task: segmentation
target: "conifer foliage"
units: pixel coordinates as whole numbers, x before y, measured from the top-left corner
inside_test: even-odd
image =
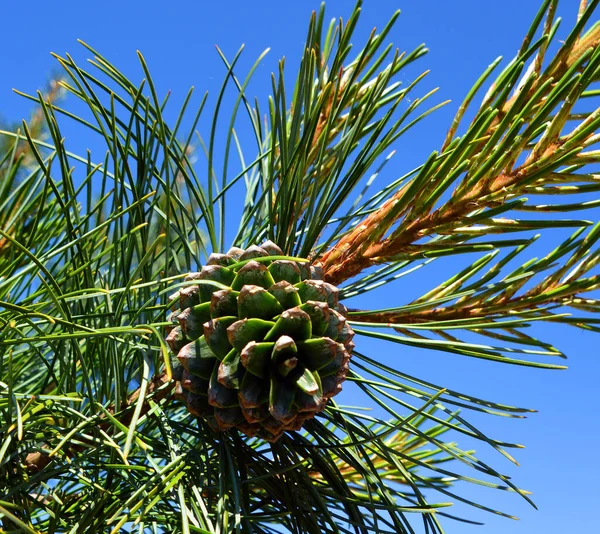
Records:
[[[600,73],[599,0],[581,1],[577,22],[559,38],[558,0],[544,0],[515,58],[494,61],[475,83],[456,112],[444,142],[421,165],[376,190],[372,181],[410,129],[441,106],[419,88],[425,73],[401,84],[405,68],[426,64],[425,47],[401,54],[387,40],[398,14],[361,44],[353,36],[362,7],[359,1],[348,19],[326,22],[324,6],[310,17],[304,54],[293,78],[280,62],[268,99],[256,99],[246,91],[261,56],[244,77],[237,70],[240,52],[231,59],[221,56],[227,73],[215,101],[189,93],[178,111],[158,92],[142,55],[138,55],[145,77],[138,85],[88,44],[89,64],[56,55],[63,76],[46,94],[26,95],[39,110],[16,131],[2,131],[0,170],[0,523],[4,532],[399,533],[457,531],[455,520],[470,521],[467,505],[511,517],[494,507],[493,494],[476,502],[461,493],[467,483],[510,492],[532,503],[529,493],[477,455],[484,448],[514,461],[508,449],[517,446],[486,434],[481,417],[521,417],[528,411],[428,381],[426,364],[418,377],[368,351],[370,337],[399,353],[408,346],[512,365],[556,369],[561,350],[535,337],[535,322],[561,323],[597,332],[600,224],[577,216],[597,207],[600,109],[595,107]],[[370,309],[360,305],[366,293],[397,285],[433,262],[446,262],[449,279],[406,302],[399,291],[387,308]],[[74,152],[62,132],[68,123],[102,150]],[[570,235],[536,259],[530,253],[533,243],[566,228]],[[254,139],[237,137],[242,122]],[[451,503],[462,503],[465,514],[455,515]],[[467,267],[456,267],[463,257],[473,258]],[[227,90],[236,94],[231,106],[224,97]]]

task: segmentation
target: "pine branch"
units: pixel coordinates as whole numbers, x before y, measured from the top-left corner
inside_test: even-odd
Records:
[[[510,450],[521,446],[490,435],[473,423],[468,414],[521,418],[532,410],[484,399],[415,377],[354,347],[344,386],[368,400],[366,406],[350,407],[329,399],[324,410],[272,443],[231,430],[216,433],[209,417],[196,417],[176,397],[183,392],[183,371],[175,369],[163,334],[175,325],[166,316],[174,304],[173,293],[205,286],[188,272],[196,272],[210,252],[224,252],[231,212],[240,210],[226,200],[246,191],[234,245],[247,248],[272,237],[288,256],[301,256],[311,276],[320,272],[341,290],[324,285],[327,302],[355,296],[391,282],[438,258],[469,253],[479,254],[473,262],[415,300],[380,310],[348,310],[347,321],[360,337],[509,364],[556,369],[564,366],[531,359],[564,356],[558,349],[523,331],[537,321],[559,322],[599,331],[597,298],[600,225],[563,215],[599,207],[599,201],[568,196],[600,192],[599,178],[589,166],[599,162],[600,110],[589,110],[600,68],[600,31],[597,24],[585,31],[600,0],[580,3],[578,23],[553,57],[546,57],[556,30],[557,1],[545,0],[517,56],[493,82],[469,126],[461,126],[474,99],[500,61],[493,63],[475,84],[456,114],[444,143],[424,164],[370,195],[373,180],[390,159],[397,139],[442,104],[419,110],[434,93],[411,97],[424,74],[404,88],[397,79],[402,70],[425,53],[424,46],[404,55],[385,43],[396,17],[359,47],[354,35],[361,8],[359,1],[347,22],[324,23],[324,9],[312,16],[294,89],[287,87],[281,62],[265,113],[245,92],[263,54],[242,79],[237,72],[241,49],[231,61],[222,56],[226,72],[205,140],[198,135],[207,160],[198,165],[192,139],[208,99],[204,95],[189,121],[183,120],[193,98],[190,90],[171,125],[165,119],[169,98],[160,99],[143,56],[138,56],[146,80],[137,86],[104,57],[86,46],[95,57],[84,70],[69,56],[57,58],[67,77],[59,84],[84,113],[38,95],[27,97],[39,106],[48,137],[26,125],[23,134],[6,133],[9,143],[0,156],[11,180],[21,171],[14,151],[26,146],[29,172],[13,195],[0,194],[0,213],[12,218],[0,231],[5,240],[0,257],[0,477],[2,526],[49,532],[79,530],[120,532],[149,526],[175,532],[273,532],[272,524],[292,532],[415,532],[415,512],[428,533],[442,533],[441,517],[470,521],[447,513],[448,499],[508,517],[513,516],[460,494],[458,481],[515,493],[533,505],[528,493],[479,457],[472,447],[487,448],[515,463]],[[534,241],[533,232],[572,228],[573,234],[542,259],[528,259],[513,267]],[[102,153],[75,155],[64,145],[64,121],[97,137]],[[255,138],[254,148],[243,147],[235,129],[244,112]],[[319,384],[312,371],[303,376],[305,388],[318,392]],[[16,224],[14,214],[35,214],[26,230]],[[226,101],[227,88],[237,90],[232,103]],[[238,291],[211,279],[206,284]]]
[[[600,30],[597,25],[581,36],[583,24],[591,16],[595,3],[588,10],[546,69],[542,71],[542,58],[551,34],[550,24],[546,25],[547,33],[534,45],[523,50],[492,85],[469,129],[464,135],[446,142],[441,154],[434,153],[416,177],[383,203],[380,208],[359,223],[318,259],[330,282],[339,284],[375,264],[427,256],[431,246],[445,249],[459,245],[470,239],[465,233],[465,222],[470,220],[486,225],[485,232],[502,231],[502,224],[512,225],[512,231],[531,229],[518,220],[504,220],[491,217],[514,208],[514,201],[533,191],[544,192],[558,179],[597,182],[596,177],[576,174],[574,169],[599,161],[597,152],[589,149],[599,140],[594,133],[600,119],[600,109],[584,115],[584,119],[567,133],[563,133],[575,103],[596,78],[600,59]],[[453,183],[455,187],[449,199],[439,206],[435,207],[442,195]],[[532,67],[517,83],[526,62],[535,52]],[[461,107],[449,134],[449,139],[456,130],[465,108]],[[422,240],[436,235],[448,237],[433,244],[424,244]],[[515,165],[522,157],[521,153],[527,157],[524,163]],[[507,98],[510,87],[516,87],[512,96]],[[543,226],[551,227],[553,222],[549,221]]]

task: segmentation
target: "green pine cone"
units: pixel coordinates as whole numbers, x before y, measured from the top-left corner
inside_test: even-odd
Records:
[[[235,427],[251,437],[257,435],[269,441],[277,441],[286,430],[299,430],[305,421],[324,409],[328,400],[339,392],[346,377],[353,344],[354,333],[346,321],[344,307],[338,301],[338,291],[336,287],[321,280],[320,272],[306,263],[273,259],[284,254],[274,243],[268,241],[260,246],[252,246],[245,250],[233,248],[226,254],[212,254],[200,272],[190,274],[185,280],[198,282],[183,289],[172,298],[179,298],[179,309],[172,313],[173,328],[166,339],[181,365],[176,377],[178,397],[182,399],[191,413],[208,421],[215,430],[222,431]]]

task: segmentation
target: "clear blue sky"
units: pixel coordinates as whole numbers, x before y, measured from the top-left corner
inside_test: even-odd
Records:
[[[189,86],[216,94],[225,71],[213,47],[217,43],[230,58],[243,42],[246,46],[244,66],[248,67],[265,48],[271,47],[270,54],[258,70],[251,91],[264,100],[270,86],[269,75],[280,56],[287,55],[291,74],[301,52],[310,12],[320,4],[315,0],[290,2],[269,0],[208,2],[187,0],[169,2],[150,0],[87,2],[67,0],[53,3],[41,2],[5,2],[2,9],[3,50],[0,56],[0,115],[13,121],[29,115],[30,104],[12,93],[13,86],[29,93],[41,88],[57,65],[49,53],[70,53],[79,60],[88,56],[76,41],[77,37],[88,42],[135,79],[142,79],[134,51],[141,49],[151,69],[160,94],[172,89],[174,98],[180,102]],[[534,492],[534,498],[540,509],[536,512],[516,496],[464,487],[465,493],[474,497],[479,490],[486,493],[483,500],[522,518],[518,523],[472,510],[471,517],[486,522],[485,527],[471,527],[447,521],[447,532],[528,533],[598,532],[593,510],[600,499],[600,487],[594,479],[600,475],[598,463],[590,459],[599,445],[598,412],[594,404],[600,367],[597,348],[600,338],[574,329],[551,327],[539,327],[537,334],[569,353],[568,372],[538,371],[464,360],[457,356],[406,351],[403,355],[406,371],[456,389],[509,404],[536,408],[540,411],[525,420],[477,419],[483,429],[493,436],[525,444],[527,448],[515,453],[522,467],[512,467],[502,458],[484,451],[481,456],[514,477],[517,484]],[[381,27],[396,8],[402,9],[401,19],[390,37],[399,48],[408,50],[425,41],[431,52],[418,63],[421,70],[432,69],[424,87],[441,86],[438,101],[449,98],[453,101],[399,142],[397,156],[387,170],[387,181],[420,164],[432,150],[438,148],[459,102],[484,68],[500,54],[508,59],[514,55],[540,2],[536,0],[511,0],[488,2],[479,0],[431,1],[367,0],[358,35],[365,36],[373,26]],[[573,24],[579,1],[563,0],[559,7],[564,29]],[[351,1],[333,0],[327,3],[329,16],[347,16]],[[384,298],[404,303],[410,290],[398,283],[394,294]],[[411,291],[421,283],[425,289],[432,283],[423,274],[411,280]]]

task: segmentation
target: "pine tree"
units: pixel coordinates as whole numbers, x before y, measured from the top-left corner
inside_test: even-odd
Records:
[[[205,94],[195,111],[191,90],[172,122],[168,99],[158,94],[142,54],[138,55],[146,80],[136,85],[98,52],[82,43],[93,57],[86,67],[58,55],[64,103],[51,94],[26,95],[40,110],[17,131],[3,131],[0,161],[0,523],[5,532],[303,532],[440,532],[456,518],[448,507],[454,501],[511,517],[488,504],[461,497],[462,481],[515,493],[533,505],[529,494],[462,444],[493,449],[512,461],[511,444],[488,435],[473,422],[472,415],[520,417],[530,410],[472,396],[412,375],[361,348],[365,338],[376,338],[395,352],[409,346],[517,366],[559,369],[551,360],[564,354],[526,329],[539,321],[597,331],[600,224],[564,216],[597,207],[600,109],[592,109],[600,70],[600,23],[592,24],[600,0],[582,1],[577,21],[564,41],[555,43],[557,0],[545,0],[513,61],[492,63],[474,84],[457,111],[444,142],[423,164],[374,192],[373,181],[401,136],[439,107],[419,92],[422,75],[405,86],[398,81],[405,69],[427,53],[424,47],[400,54],[386,40],[398,14],[359,47],[353,37],[362,6],[359,1],[348,20],[326,24],[324,6],[310,18],[304,55],[292,86],[284,84],[284,63],[280,62],[268,101],[256,100],[245,91],[261,57],[243,79],[236,70],[240,52],[231,61],[222,55],[227,74],[212,112]],[[413,300],[367,310],[359,304],[367,293],[394,283],[433,261],[447,262],[450,278]],[[73,153],[60,130],[69,121],[104,145],[105,153]],[[569,238],[532,259],[531,246],[560,228],[572,229]],[[235,126],[244,121],[251,126],[254,144],[239,139]],[[200,117],[211,113],[211,128],[195,137]],[[233,106],[222,104],[226,89],[238,91]],[[347,391],[369,401],[353,408]],[[460,269],[454,261],[467,253],[473,262]]]

